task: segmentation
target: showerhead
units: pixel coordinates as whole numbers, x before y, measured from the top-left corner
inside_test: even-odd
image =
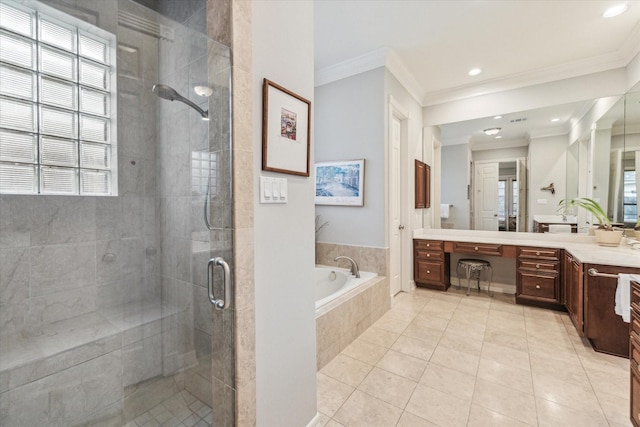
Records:
[[[179,94],[176,90],[171,87],[167,85],[161,84],[156,84],[152,87],[152,91],[158,96],[163,99],[171,101],[175,101],[176,100],[184,103],[188,105],[197,111],[201,116],[203,120],[209,120],[208,111],[203,110],[193,102]]]

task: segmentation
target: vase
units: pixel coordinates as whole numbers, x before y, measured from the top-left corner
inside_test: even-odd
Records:
[[[622,238],[623,232],[622,230],[613,230],[595,229],[595,235],[597,243],[602,246],[618,246],[620,243]]]

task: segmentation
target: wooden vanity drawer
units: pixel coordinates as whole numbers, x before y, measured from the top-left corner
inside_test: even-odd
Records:
[[[543,248],[529,247],[518,247],[518,258],[529,258],[551,260],[559,260],[560,256],[560,249]]]
[[[443,252],[439,252],[427,251],[418,249],[416,254],[415,256],[420,259],[427,259],[436,261],[440,261],[444,260],[444,254]]]
[[[444,241],[427,240],[417,239],[415,241],[414,239],[416,250],[441,251],[443,251],[444,247]]]
[[[557,275],[550,275],[530,274],[523,272],[518,272],[521,282],[521,294],[532,297],[541,298],[552,300],[557,300]]]
[[[503,247],[499,244],[473,243],[458,242],[454,242],[454,252],[458,253],[477,254],[498,256],[502,256],[503,252]]]
[[[424,281],[441,282],[442,278],[443,264],[438,262],[434,262],[422,261],[418,260],[416,263],[416,267],[417,271],[415,272],[417,277],[420,281]]]
[[[558,272],[560,263],[559,262],[542,260],[538,260],[518,259],[518,268],[539,271],[537,270],[546,271],[553,271]]]

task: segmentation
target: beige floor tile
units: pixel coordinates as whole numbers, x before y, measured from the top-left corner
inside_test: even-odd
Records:
[[[379,368],[374,368],[363,381],[357,389],[399,408],[404,409],[418,382],[416,382]]]
[[[366,331],[361,334],[359,338],[372,343],[389,349],[400,335],[399,333],[392,332],[384,330],[374,327],[369,327]]]
[[[391,349],[407,355],[428,361],[431,357],[435,349],[436,345],[423,340],[417,339],[402,335],[396,341],[391,348]]]
[[[467,323],[452,321],[449,322],[449,323],[445,332],[449,332],[468,337],[474,340],[483,340],[484,335],[486,329],[484,325],[476,324],[478,325],[471,325]]]
[[[530,354],[531,370],[533,373],[542,374],[547,374],[552,373],[555,378],[559,380],[568,382],[585,387],[592,387],[586,373],[583,368],[581,363],[573,361],[567,361],[559,360],[540,354],[535,353]]]
[[[571,408],[540,398],[536,398],[536,405],[538,416],[538,425],[546,427],[566,427],[570,426],[591,427],[606,427],[608,424],[602,412],[598,410],[588,411],[578,410]]]
[[[485,331],[493,331],[500,332],[523,337],[526,337],[526,329],[525,325],[524,320],[506,320],[493,317],[489,317],[487,321]]]
[[[406,411],[404,411],[396,427],[438,427],[437,425],[426,420],[422,418],[412,414]]]
[[[448,325],[450,319],[445,319],[433,315],[428,313],[421,312],[414,318],[414,322],[427,327],[441,331],[444,331]]]
[[[319,423],[320,427],[325,427],[330,420],[331,420],[330,416],[327,415],[321,412],[319,408],[318,407],[319,413]]]
[[[475,376],[445,367],[437,364],[431,363],[426,368],[420,380],[420,384],[454,396],[469,400],[472,400],[476,378]]]
[[[419,300],[404,300],[393,303],[393,309],[396,310],[396,309],[404,311],[415,314],[418,314],[424,307],[428,302]]]
[[[487,359],[493,360],[506,365],[521,369],[530,370],[530,361],[528,352],[521,351],[485,342],[482,350],[481,357]]]
[[[473,399],[473,403],[503,415],[531,425],[536,425],[537,421],[534,396],[482,379],[477,379]]]
[[[371,365],[375,365],[382,357],[388,349],[386,348],[358,338],[341,352],[343,354]]]
[[[430,362],[469,374],[476,375],[480,357],[476,355],[470,354],[447,348],[448,347],[438,346],[431,357]]]
[[[629,363],[628,359],[596,352],[592,350],[584,353],[579,353],[578,355],[584,368],[588,373],[590,369],[608,372],[614,374],[618,374],[629,371]]]
[[[417,314],[407,311],[400,309],[393,308],[393,309],[387,312],[388,316],[395,319],[409,321],[413,321]]]
[[[471,401],[462,399],[419,384],[413,394],[406,408],[406,411],[418,416],[443,427],[461,427],[466,425]]]
[[[509,305],[505,306],[498,306],[492,305],[489,311],[488,319],[493,321],[498,320],[512,322],[524,322],[524,313],[521,306],[513,306]]]
[[[329,420],[325,426],[326,427],[346,427],[345,425],[338,422],[332,419],[333,420]]]
[[[338,411],[334,416],[333,419],[346,426],[378,427],[384,427],[395,426],[402,413],[402,409],[396,407],[363,392],[356,390]]]
[[[453,322],[458,322],[467,324],[471,327],[478,325],[486,325],[487,321],[488,314],[488,310],[477,310],[473,309],[469,306],[463,306],[459,305],[459,306],[452,316],[450,320]]]
[[[330,417],[334,415],[339,408],[353,392],[355,388],[348,385],[321,373],[317,373],[317,399],[318,411]]]
[[[618,373],[601,371],[594,369],[587,369],[586,373],[589,379],[590,383],[597,395],[601,393],[611,394],[623,399],[628,399],[630,395],[630,371],[628,370]]]
[[[481,379],[505,386],[529,394],[533,395],[533,383],[530,371],[503,364],[490,359],[480,358],[477,378]]]
[[[527,340],[524,336],[520,335],[512,335],[501,331],[489,330],[485,330],[484,341],[485,342],[516,350],[528,352],[528,345]]]
[[[527,427],[534,426],[537,424],[527,424],[485,408],[476,404],[472,404],[467,425],[467,427]]]
[[[393,350],[389,350],[378,363],[377,367],[409,379],[416,382],[420,379],[428,362]]]
[[[443,333],[442,330],[429,327],[427,323],[420,320],[414,320],[404,331],[402,335],[412,338],[421,340],[435,346],[438,342]]]
[[[353,387],[357,387],[367,375],[372,368],[372,366],[365,363],[342,354],[339,354],[319,372]]]
[[[388,331],[400,334],[404,331],[411,322],[412,321],[406,320],[402,320],[398,319],[385,315],[382,317],[373,324],[374,327]]]
[[[438,346],[442,346],[462,352],[479,356],[483,345],[483,340],[468,334],[462,334],[458,331],[447,329],[438,342]]]
[[[535,396],[537,397],[579,410],[583,410],[587,411],[595,407],[599,407],[597,398],[592,388],[578,385],[561,380],[556,377],[554,372],[549,371],[545,374],[532,372]]]
[[[604,393],[597,393],[597,397],[605,416],[609,422],[621,424],[629,423],[629,410],[630,408],[629,395],[625,398],[621,398],[615,395]]]

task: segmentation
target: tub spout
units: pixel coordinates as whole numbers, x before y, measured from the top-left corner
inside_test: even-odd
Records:
[[[358,266],[356,262],[351,258],[344,256],[338,256],[334,259],[334,263],[341,259],[345,259],[349,261],[351,264],[351,269],[350,273],[356,277],[356,278],[360,278],[360,275]]]

